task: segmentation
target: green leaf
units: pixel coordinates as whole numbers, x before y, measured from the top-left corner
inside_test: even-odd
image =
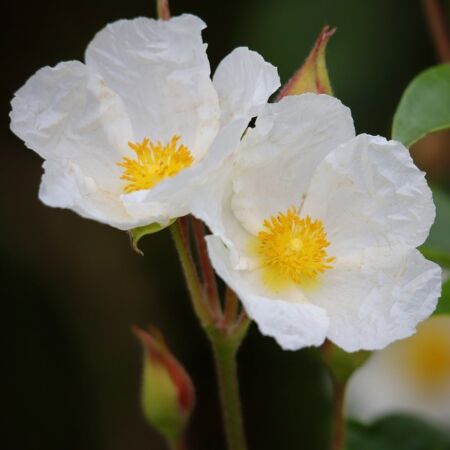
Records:
[[[419,249],[421,253],[422,253],[424,257],[446,268],[450,268],[450,254],[437,249],[431,249],[424,245],[419,248]]]
[[[398,140],[408,147],[425,135],[432,132],[450,128],[450,64],[442,64],[428,69],[418,75],[413,80],[406,89],[401,99],[394,117],[392,135],[393,139]]]
[[[428,249],[436,251],[444,252],[450,255],[450,197],[448,193],[441,188],[433,187],[433,198],[436,208],[436,219],[431,229],[430,234],[424,245]]]
[[[442,293],[438,303],[438,305],[436,309],[433,314],[434,315],[450,314],[450,280],[448,280],[444,283],[443,284],[442,289]]]
[[[168,224],[163,226],[157,223],[153,223],[145,226],[135,228],[128,231],[132,247],[138,254],[143,255],[143,253],[138,246],[140,239],[146,235],[155,233],[171,225],[176,219],[172,219]]]
[[[450,268],[450,234],[448,230],[450,230],[450,197],[447,192],[442,189],[437,187],[433,187],[433,198],[436,208],[436,218],[434,223],[431,228],[429,236],[424,244],[419,249],[425,257],[439,264],[443,267]]]
[[[413,417],[404,415],[392,415],[380,419],[372,424],[368,425],[352,422],[348,422],[346,450],[450,450],[450,437],[447,433],[433,427],[433,426]]]

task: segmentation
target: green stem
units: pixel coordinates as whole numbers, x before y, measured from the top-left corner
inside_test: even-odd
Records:
[[[222,411],[228,445],[229,450],[247,450],[243,424],[241,404],[239,390],[236,356],[241,340],[237,340],[219,333],[209,334],[214,356],[218,380]]]
[[[170,229],[175,246],[178,253],[184,275],[188,288],[195,313],[200,320],[203,327],[210,325],[211,320],[209,311],[204,297],[202,288],[188,244],[186,240],[186,236],[183,236],[183,224],[181,221],[185,219],[180,219],[170,226]]]
[[[185,219],[180,219],[170,227],[172,235],[180,260],[195,312],[199,319],[211,343],[215,360],[224,423],[229,450],[247,450],[244,431],[237,374],[237,366],[236,357],[240,344],[245,337],[250,321],[243,310],[236,322],[223,324],[216,321],[215,310],[210,306],[215,304],[214,298],[208,300],[205,295],[216,295],[213,289],[203,291],[201,282],[191,253]],[[228,305],[238,301],[228,294],[227,300],[228,309],[236,315],[238,305]],[[200,235],[196,233],[197,241]],[[172,450],[178,450],[175,446]],[[220,307],[218,301],[216,306]]]

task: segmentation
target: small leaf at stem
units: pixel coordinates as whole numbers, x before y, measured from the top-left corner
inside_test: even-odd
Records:
[[[326,49],[329,39],[335,33],[336,28],[331,29],[326,25],[319,35],[312,50],[303,65],[282,88],[277,98],[277,102],[286,95],[296,95],[309,92],[333,95],[333,91],[329,79],[326,63]]]
[[[133,248],[138,254],[142,255],[144,254],[138,246],[140,239],[146,235],[155,233],[171,225],[177,219],[173,219],[175,220],[170,221],[167,225],[163,226],[157,223],[153,223],[145,226],[137,227],[128,231],[129,236],[131,244]]]
[[[404,92],[394,116],[392,134],[393,139],[398,140],[408,147],[427,134],[432,132],[450,128],[450,64],[442,64],[430,68],[421,73],[413,79]]]

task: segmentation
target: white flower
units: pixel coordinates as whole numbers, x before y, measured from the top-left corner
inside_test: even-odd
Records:
[[[407,150],[400,143],[366,135],[355,136],[351,112],[335,98],[324,95],[307,94],[285,98],[278,103],[265,106],[253,129],[247,131],[236,154],[217,175],[193,208],[193,212],[207,223],[214,235],[207,238],[210,255],[216,271],[240,297],[250,317],[256,321],[262,333],[274,337],[285,350],[321,344],[327,337],[346,351],[381,348],[395,340],[411,335],[416,325],[434,310],[440,290],[440,268],[425,259],[415,248],[425,240],[435,215],[431,193],[421,172],[414,165]]]
[[[45,159],[44,166],[45,171],[39,193],[40,199],[49,206],[69,208],[83,216],[123,229],[154,223],[167,224],[171,219],[188,213],[190,200],[197,186],[237,145],[248,122],[279,85],[278,71],[258,54],[245,48],[236,49],[222,61],[211,82],[210,68],[201,34],[205,24],[196,16],[184,15],[167,21],[140,18],[115,22],[98,33],[86,49],[85,64],[75,61],[63,62],[52,68],[45,67],[32,76],[16,94],[12,102],[11,129],[32,149]]]
[[[369,421],[391,413],[407,413],[420,416],[436,424],[450,428],[450,316],[434,316],[418,326],[417,334],[407,339],[393,344],[387,348],[374,354],[350,379],[347,389],[346,405],[347,415],[363,421]]]

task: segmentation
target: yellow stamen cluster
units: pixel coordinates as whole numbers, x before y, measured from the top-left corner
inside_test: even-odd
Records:
[[[153,143],[150,139],[146,138],[140,143],[128,143],[129,147],[136,153],[136,159],[124,157],[122,162],[116,164],[125,169],[121,179],[125,180],[129,183],[124,187],[125,194],[140,190],[151,188],[164,179],[175,175],[182,170],[190,166],[193,161],[193,157],[187,147],[178,143],[180,136],[173,136],[167,145],[164,145],[160,142]]]
[[[263,262],[264,268],[270,271],[273,276],[299,284],[316,278],[318,274],[332,268],[331,264],[335,258],[328,256],[325,249],[330,245],[326,238],[326,234],[321,220],[312,221],[311,217],[300,218],[295,208],[291,207],[286,213],[281,213],[276,216],[272,216],[263,222],[264,230],[258,233],[258,252]]]

